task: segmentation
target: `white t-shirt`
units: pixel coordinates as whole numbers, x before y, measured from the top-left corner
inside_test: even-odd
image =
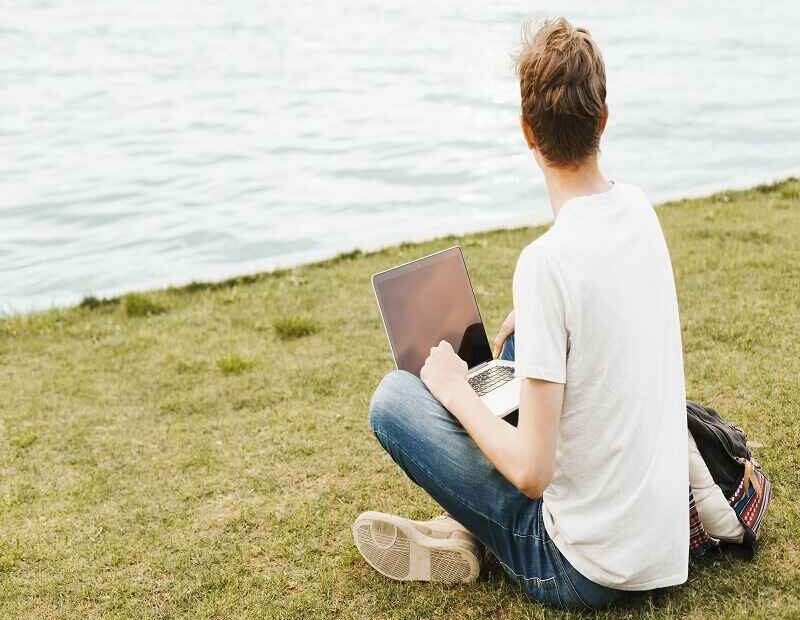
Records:
[[[554,477],[542,496],[545,528],[559,550],[580,573],[596,583],[623,590],[645,590],[679,584],[687,580],[689,539],[687,430],[681,336],[674,277],[666,244],[657,216],[643,192],[634,186],[615,184],[607,192],[572,199],[563,206],[551,228],[522,251],[514,276],[516,375],[566,384],[559,431]]]

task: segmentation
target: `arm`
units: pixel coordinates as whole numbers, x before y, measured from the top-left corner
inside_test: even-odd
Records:
[[[524,379],[521,388],[518,427],[513,426],[493,415],[466,381],[466,365],[455,353],[449,343],[444,341],[434,347],[421,372],[421,378],[432,393],[459,421],[489,460],[514,486],[531,498],[539,498],[553,477],[558,430],[564,392],[564,384],[534,379]]]

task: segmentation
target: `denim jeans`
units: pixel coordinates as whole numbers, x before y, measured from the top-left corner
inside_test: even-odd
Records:
[[[370,403],[370,425],[379,442],[410,479],[424,489],[442,508],[471,532],[489,549],[512,580],[519,584],[526,594],[544,603],[559,607],[601,608],[622,597],[626,593],[596,584],[583,576],[561,554],[546,532],[542,517],[542,499],[533,500],[524,495],[494,468],[458,421],[433,397],[418,377],[404,371],[392,371],[382,380]],[[514,345],[512,336],[503,349],[503,359],[513,359]]]

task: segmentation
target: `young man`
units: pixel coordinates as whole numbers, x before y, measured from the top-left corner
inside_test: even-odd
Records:
[[[480,570],[479,541],[530,596],[552,605],[600,608],[630,592],[678,585],[687,579],[689,544],[687,438],[681,335],[673,273],[663,233],[650,203],[639,188],[606,180],[598,166],[599,141],[607,121],[605,70],[601,54],[588,32],[558,18],[527,35],[518,60],[524,138],[545,178],[555,221],[549,230],[525,248],[518,259],[513,284],[514,307],[495,340],[495,355],[516,359],[516,375],[523,377],[517,426],[493,416],[466,381],[466,365],[445,341],[432,349],[419,377],[398,370],[384,377],[371,402],[370,423],[379,441],[401,468],[446,510],[449,516],[426,523],[379,513],[363,513],[352,527],[359,549],[372,566],[394,579],[473,580]]]

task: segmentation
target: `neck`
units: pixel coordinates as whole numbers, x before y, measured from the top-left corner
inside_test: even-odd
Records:
[[[600,170],[598,165],[597,158],[595,156],[577,168],[559,168],[543,167],[546,184],[553,214],[556,218],[560,210],[567,201],[576,197],[602,193],[609,190],[609,183]]]

